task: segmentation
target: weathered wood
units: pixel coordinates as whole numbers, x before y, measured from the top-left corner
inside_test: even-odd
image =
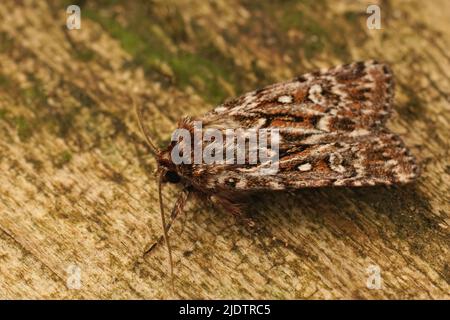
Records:
[[[367,3],[350,1],[288,1],[277,4],[259,1],[187,1],[115,4],[104,1],[83,5],[81,30],[65,30],[65,1],[8,1],[0,3],[0,298],[171,298],[165,248],[161,247],[144,259],[141,253],[161,234],[155,182],[145,174],[156,167],[138,130],[131,105],[132,95],[145,106],[147,123],[162,145],[182,115],[201,115],[223,99],[318,68],[361,59],[374,58],[389,61],[397,77],[395,108],[398,114],[388,123],[391,130],[400,133],[422,163],[423,173],[418,183],[404,187],[342,188],[303,190],[294,195],[274,194],[256,196],[250,214],[257,224],[253,231],[226,213],[197,202],[191,202],[185,215],[175,223],[171,236],[175,256],[176,298],[449,298],[449,188],[450,54],[450,3],[446,1],[382,1],[382,30],[367,30]],[[380,291],[366,287],[369,265],[379,265],[383,284]],[[70,266],[80,267],[82,287],[70,290],[71,279]],[[164,192],[166,204],[174,203],[176,190]]]

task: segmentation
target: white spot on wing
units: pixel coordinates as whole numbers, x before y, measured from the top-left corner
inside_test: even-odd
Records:
[[[322,131],[324,131],[329,132],[330,122],[330,117],[326,116],[322,117],[322,119],[321,117],[316,126],[316,128]]]
[[[320,85],[316,84],[312,86],[311,86],[309,90],[309,93],[308,98],[312,101],[317,104],[320,104],[321,100],[322,87]]]
[[[391,159],[387,161],[386,164],[388,167],[392,167],[398,165],[398,161],[394,159]]]
[[[278,97],[278,102],[283,103],[291,103],[293,100],[292,96],[287,95],[283,95],[283,96]]]
[[[214,109],[214,111],[218,113],[219,113],[223,112],[227,110],[227,108],[222,106],[220,106]]]
[[[349,135],[352,137],[354,137],[363,136],[369,134],[369,131],[365,129],[357,129],[353,130]]]
[[[303,164],[299,166],[298,165],[298,170],[303,171],[307,171],[311,170],[312,167],[310,163],[307,163]]]

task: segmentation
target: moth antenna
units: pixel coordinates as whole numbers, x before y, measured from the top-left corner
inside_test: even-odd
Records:
[[[165,220],[164,208],[162,194],[162,181],[164,173],[164,171],[161,171],[158,181],[158,187],[159,199],[160,209],[161,219],[163,231],[164,238],[168,252],[170,266],[170,270],[172,287],[173,292],[175,291],[174,288],[174,279],[173,264],[172,253],[167,230]]]
[[[188,199],[191,194],[191,191],[187,189],[184,189],[178,197],[170,215],[169,220],[166,225],[166,229],[168,234],[173,223],[176,219],[179,214],[183,212],[184,207]],[[165,239],[164,240],[164,235],[161,235],[156,242],[155,242],[150,246],[148,250],[144,252],[144,256],[151,253],[154,248],[158,245],[162,244]]]
[[[150,148],[152,153],[155,157],[159,152],[159,150],[155,145],[150,137],[150,135],[147,129],[144,125],[142,121],[143,116],[142,115],[142,111],[140,107],[136,102],[135,98],[133,96],[132,98],[134,107],[139,126],[140,129],[145,138],[146,142]]]

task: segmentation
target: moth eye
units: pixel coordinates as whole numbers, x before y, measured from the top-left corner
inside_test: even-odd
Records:
[[[181,180],[179,175],[174,171],[167,171],[164,177],[167,182],[173,183],[177,183]]]

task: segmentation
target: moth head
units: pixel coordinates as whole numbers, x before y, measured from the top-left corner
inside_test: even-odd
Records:
[[[177,166],[172,162],[171,158],[170,149],[170,145],[167,150],[159,151],[157,155],[156,154],[156,159],[158,163],[158,170],[161,174],[162,182],[175,183],[179,183],[181,180],[181,178],[177,171]]]

